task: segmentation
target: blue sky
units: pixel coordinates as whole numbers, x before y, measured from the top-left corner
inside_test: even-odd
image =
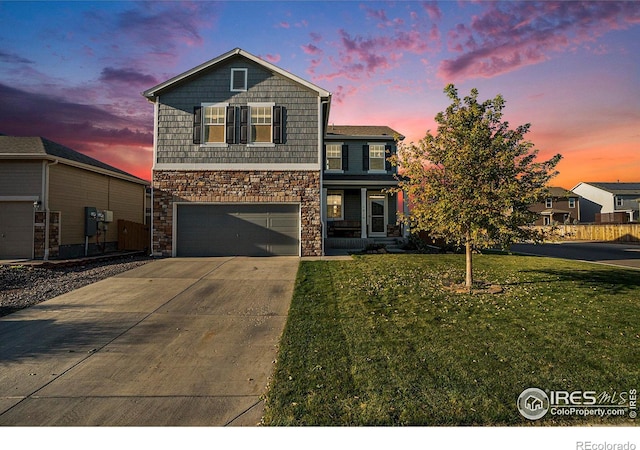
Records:
[[[640,40],[640,2],[493,2],[341,1],[125,2],[101,1],[41,2],[3,1],[0,10],[0,133],[44,136],[148,179],[152,163],[152,107],[139,92],[238,46],[332,92],[333,98],[330,123],[389,125],[415,142],[429,129],[436,129],[432,118],[449,104],[442,88],[451,81],[463,96],[476,86],[483,100],[502,93],[506,100],[506,117],[513,126],[531,122],[532,128],[528,136],[546,157],[559,152],[564,155],[555,184],[570,188],[581,181],[640,181]]]

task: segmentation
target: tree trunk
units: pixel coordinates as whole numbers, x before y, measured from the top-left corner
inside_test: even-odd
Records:
[[[466,235],[466,241],[465,245],[466,249],[466,270],[465,287],[471,290],[473,282],[472,261],[472,251],[471,234],[470,230],[467,230]]]

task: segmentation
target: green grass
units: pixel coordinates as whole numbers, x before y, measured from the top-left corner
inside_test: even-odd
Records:
[[[266,398],[265,425],[331,425],[335,426],[414,425],[582,425],[591,424],[634,425],[632,419],[561,417],[549,415],[533,423],[519,416],[515,400],[525,388],[536,387],[546,390],[590,390],[613,393],[640,387],[640,272],[556,259],[502,255],[475,255],[475,278],[504,286],[504,294],[454,294],[443,287],[449,283],[463,281],[464,255],[374,255],[358,257],[353,261],[301,262],[288,320],[281,343],[275,374]]]

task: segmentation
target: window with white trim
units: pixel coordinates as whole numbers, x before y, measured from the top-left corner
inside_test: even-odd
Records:
[[[343,220],[344,217],[343,212],[343,191],[327,191],[327,219],[332,220]]]
[[[250,105],[250,119],[251,137],[250,139],[252,143],[272,143],[272,118],[273,104],[268,105]]]
[[[569,198],[568,200],[568,204],[569,208],[575,208],[576,206],[576,199],[574,198]]]
[[[385,144],[369,144],[369,171],[385,171],[386,164],[385,151]]]
[[[226,115],[226,104],[217,104],[213,105],[207,104],[203,104],[204,113],[203,116],[204,133],[203,140],[203,144],[222,144],[226,142],[225,137],[225,129],[226,123],[225,119]]]
[[[623,198],[621,197],[616,197],[616,207],[622,207],[623,205]]]
[[[230,92],[242,92],[247,91],[247,87],[248,69],[244,68],[231,68],[231,79]]]
[[[548,208],[552,208],[553,204],[553,202],[552,198],[547,198],[545,202],[545,207]]]
[[[338,171],[343,169],[342,166],[342,144],[326,144],[326,170],[334,170]]]
[[[551,225],[551,218],[548,216],[543,216],[543,225]]]

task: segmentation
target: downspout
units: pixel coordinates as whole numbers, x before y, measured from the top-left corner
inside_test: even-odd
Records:
[[[325,246],[326,224],[326,206],[323,202],[324,182],[323,183],[325,162],[323,159],[324,136],[326,131],[326,126],[328,122],[328,118],[330,101],[330,97],[325,100],[320,99],[319,118],[319,123],[320,127],[319,134],[319,148],[320,184],[319,188],[320,202],[321,232],[321,256],[325,256]],[[323,116],[325,105],[327,105],[326,121]]]
[[[150,209],[151,213],[150,222],[150,256],[154,257],[154,168],[157,160],[158,132],[159,103],[159,96],[156,96],[154,102],[154,121],[153,144],[153,161],[151,173],[151,177],[150,190],[151,188],[150,198],[151,204]],[[145,193],[145,199],[146,197],[146,191]]]
[[[152,173],[152,183],[150,187],[150,202],[151,204],[150,208],[151,212],[150,223],[150,257],[154,257],[153,246],[154,221],[154,198],[153,177]],[[146,198],[146,191],[145,193],[145,200]]]
[[[45,245],[43,259],[44,261],[48,261],[50,252],[50,240],[49,236],[50,230],[50,219],[49,196],[49,188],[50,176],[49,171],[50,167],[59,163],[57,159],[52,162],[47,163],[45,169],[45,190],[44,195],[45,221]]]

